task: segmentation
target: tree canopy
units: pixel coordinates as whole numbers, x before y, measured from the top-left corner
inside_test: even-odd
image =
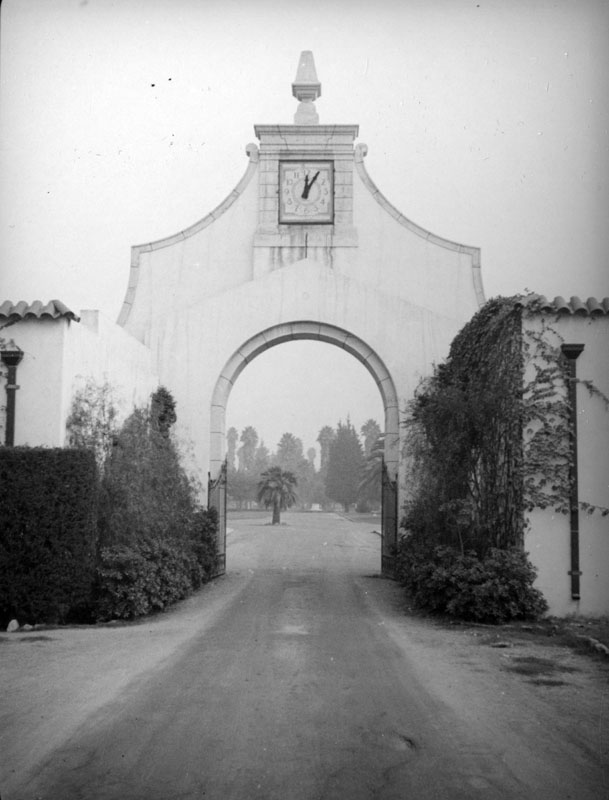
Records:
[[[328,478],[331,446],[336,442],[338,434],[336,429],[328,425],[322,427],[317,438],[320,450],[319,470],[315,466],[317,451],[311,447],[305,453],[302,440],[290,432],[285,432],[280,438],[275,452],[271,452],[260,438],[255,428],[249,424],[240,433],[233,427],[227,430],[228,496],[238,508],[250,507],[257,499],[258,487],[263,474],[272,466],[294,475],[298,486],[298,507],[309,510],[313,505],[327,507],[335,502],[350,505],[358,500],[365,504],[377,505],[380,501],[380,489],[375,477],[378,473],[379,453],[369,441],[371,436],[379,437],[380,427],[376,421],[369,419],[362,425],[361,436],[367,455],[372,460],[368,465],[368,479],[364,486],[360,485],[366,463],[363,448],[356,430],[348,419],[345,425],[341,422],[338,427],[342,438],[346,437],[351,443],[351,455],[347,458],[348,468],[341,462],[340,453],[345,452],[344,441],[339,449],[339,456],[331,470],[335,473],[330,479],[330,485],[337,486],[349,473],[351,477],[346,479],[350,487],[348,495],[343,490],[335,488],[335,496],[328,495],[326,483]]]

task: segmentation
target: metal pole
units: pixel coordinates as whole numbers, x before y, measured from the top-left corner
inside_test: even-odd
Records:
[[[563,344],[561,348],[563,354],[567,360],[568,375],[567,380],[572,438],[570,473],[570,540],[571,568],[569,573],[571,577],[571,593],[572,599],[580,600],[580,579],[581,575],[579,557],[579,505],[578,482],[578,446],[577,423],[577,395],[576,360],[584,348],[584,344]]]

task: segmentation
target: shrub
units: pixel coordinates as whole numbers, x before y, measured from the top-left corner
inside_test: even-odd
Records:
[[[216,563],[216,546],[217,518],[215,510],[208,511],[200,509],[193,515],[190,528],[181,540],[166,540],[154,539],[146,541],[139,539],[132,545],[119,544],[102,549],[99,556],[96,585],[96,615],[99,620],[118,619],[130,619],[163,609],[187,596],[214,575]]]
[[[80,618],[90,601],[94,572],[97,535],[96,527],[97,473],[94,453],[80,450],[17,447],[0,449],[0,601],[2,621],[15,616],[21,623],[61,623]]]
[[[548,606],[540,591],[533,586],[536,573],[526,554],[519,549],[506,549],[491,548],[482,559],[472,552],[463,554],[454,548],[422,544],[413,537],[404,537],[399,544],[397,560],[397,575],[416,605],[431,611],[476,622],[503,623],[511,619],[533,619],[543,614]]]
[[[194,556],[176,542],[152,541],[145,543],[140,542],[137,549],[122,545],[102,549],[97,570],[96,612],[98,619],[128,619],[158,611],[187,596],[193,588],[190,578],[193,567]]]
[[[137,409],[125,422],[115,439],[111,454],[106,462],[101,487],[100,510],[100,541],[103,547],[118,545],[132,546],[137,539],[181,537],[187,529],[196,508],[194,491],[181,465],[176,447],[166,431],[160,432],[147,410]]]
[[[195,487],[182,468],[178,452],[169,431],[176,418],[174,401],[168,390],[160,388],[152,397],[151,410],[137,409],[119,430],[114,426],[116,417],[109,387],[90,384],[74,400],[67,433],[75,449],[0,448],[0,623],[15,617],[21,622],[60,623],[115,618],[128,619],[162,609],[185,596],[215,575],[217,520],[215,512],[198,507]]]
[[[208,509],[198,509],[193,516],[190,529],[190,547],[195,560],[191,576],[192,586],[196,589],[215,575],[217,566],[217,546],[218,516],[215,508]]]
[[[100,552],[96,584],[96,616],[101,619],[135,617],[163,609],[198,588],[215,574],[217,522],[215,512],[204,510],[197,505],[195,489],[181,465],[178,451],[170,434],[170,427],[176,419],[175,404],[170,393],[161,387],[153,396],[150,411],[138,408],[127,420],[115,438],[111,454],[106,462],[101,486],[100,517]]]

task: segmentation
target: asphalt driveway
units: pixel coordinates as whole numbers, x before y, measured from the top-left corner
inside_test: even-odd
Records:
[[[302,800],[525,798],[596,800],[609,796],[609,705],[606,667],[568,650],[515,642],[506,650],[485,646],[474,633],[447,630],[406,614],[400,588],[378,577],[380,542],[370,527],[330,514],[286,515],[282,527],[270,527],[263,518],[236,521],[229,536],[228,574],[166,614],[132,625],[40,630],[0,637],[3,693],[0,709],[0,790],[3,800],[158,799],[184,798]],[[551,681],[536,667],[551,664]]]

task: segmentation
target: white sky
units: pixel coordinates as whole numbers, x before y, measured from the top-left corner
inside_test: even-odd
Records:
[[[0,132],[2,147],[0,203],[0,300],[61,299],[75,310],[95,307],[116,318],[127,286],[131,246],[175,233],[200,219],[230,193],[246,169],[245,145],[254,139],[254,123],[292,122],[296,106],[290,92],[301,50],[313,50],[323,93],[316,105],[322,123],[359,123],[360,141],[368,144],[367,168],[376,184],[405,215],[437,234],[482,248],[482,271],[487,297],[530,289],[549,295],[609,295],[609,3],[604,0],[375,0],[309,0],[305,3],[257,0],[3,0],[0,36]],[[381,420],[376,389],[364,368],[333,348],[324,347],[323,419],[310,420],[309,408],[319,408],[309,381],[294,392],[307,400],[292,420],[279,421],[277,409],[259,423],[250,417],[252,389],[237,398],[249,375],[268,405],[269,386],[280,395],[302,370],[306,351],[295,356],[284,346],[268,351],[243,373],[229,404],[229,425],[255,424],[272,448],[284,430],[291,430],[310,446],[320,424],[333,423],[350,412],[357,427],[370,415]],[[368,393],[373,398],[355,409],[354,397]],[[335,407],[337,382],[347,402]],[[304,374],[321,362],[314,351]]]

